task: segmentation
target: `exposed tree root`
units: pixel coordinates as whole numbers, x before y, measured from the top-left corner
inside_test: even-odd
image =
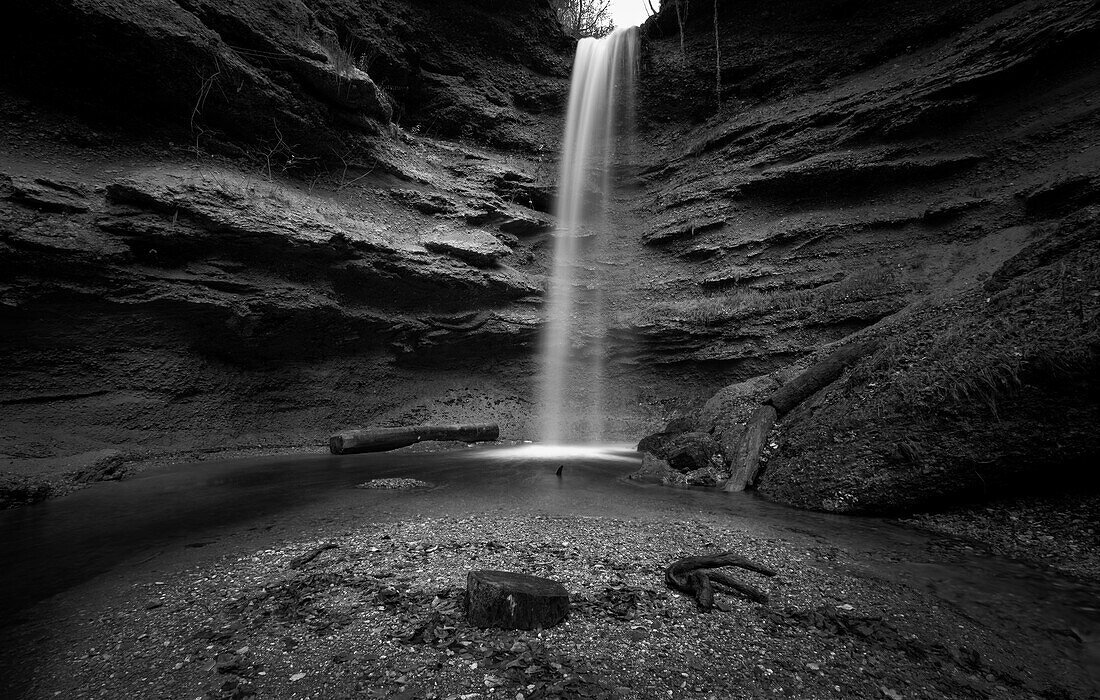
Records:
[[[768,598],[766,593],[752,584],[740,581],[726,572],[711,570],[706,573],[713,585],[727,592],[733,593],[757,603],[767,606]]]
[[[687,557],[674,562],[665,569],[665,582],[669,587],[694,596],[701,610],[710,610],[714,603],[714,595],[716,587],[724,592],[734,594],[760,604],[766,605],[768,601],[767,594],[756,586],[740,581],[726,572],[716,570],[720,567],[734,566],[755,572],[769,577],[777,574],[774,570],[751,561],[737,554],[727,552],[723,554]]]

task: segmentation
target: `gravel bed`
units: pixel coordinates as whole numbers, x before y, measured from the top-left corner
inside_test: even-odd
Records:
[[[436,485],[429,482],[411,478],[381,478],[371,480],[357,485],[356,488],[365,489],[409,489],[432,488]]]
[[[714,519],[631,520],[492,514],[376,524],[324,540],[294,541],[181,573],[177,580],[139,584],[106,610],[70,622],[69,642],[34,659],[31,697],[274,698],[532,699],[537,698],[878,698],[1037,697],[1047,682],[997,662],[998,653],[1016,659],[1011,644],[941,607],[920,592],[871,578],[844,574],[836,549],[758,538]],[[556,628],[539,631],[482,630],[468,626],[460,609],[466,574],[471,568],[520,571],[560,580],[571,593],[570,619]],[[701,614],[693,601],[663,587],[662,568],[679,556],[732,550],[780,571],[774,579],[738,572],[771,595],[768,607],[720,595],[721,610]]]
[[[898,521],[904,524],[978,543],[995,554],[1027,561],[1033,564],[1088,581],[1100,581],[1100,495],[1088,493],[1068,495],[1034,496],[994,502],[986,505],[936,513],[919,514]]]

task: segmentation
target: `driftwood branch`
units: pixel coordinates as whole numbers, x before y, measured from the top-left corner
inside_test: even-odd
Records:
[[[664,574],[666,584],[671,588],[694,596],[701,609],[708,610],[713,606],[715,585],[727,592],[733,593],[757,603],[767,604],[767,594],[750,584],[739,581],[725,572],[715,570],[721,567],[732,566],[755,572],[767,576],[773,576],[777,573],[772,569],[731,552],[727,552],[723,554],[686,557],[675,561],[666,568]]]

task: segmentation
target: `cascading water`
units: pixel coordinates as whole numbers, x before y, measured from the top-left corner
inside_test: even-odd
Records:
[[[541,347],[541,439],[546,444],[561,444],[568,441],[599,442],[603,437],[607,408],[604,387],[607,350],[607,293],[601,272],[602,256],[611,228],[607,206],[613,183],[612,171],[617,143],[632,115],[634,83],[637,60],[637,27],[617,30],[604,39],[585,38],[579,41],[572,76],[559,178],[556,212],[558,220],[546,326]]]

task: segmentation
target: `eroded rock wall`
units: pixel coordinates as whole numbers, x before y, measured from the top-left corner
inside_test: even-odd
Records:
[[[559,109],[570,44],[556,27],[547,4],[539,0],[505,3],[477,0],[444,3],[390,0],[366,3],[349,0],[78,0],[19,1],[7,9],[1,35],[0,82],[72,112],[144,130],[168,128],[199,144],[232,152],[276,151],[279,162],[345,156],[382,135],[391,122],[446,136],[465,135],[510,148],[535,149],[544,141],[531,133],[539,113]]]
[[[1100,448],[1092,402],[1076,387],[1089,387],[1096,370],[1095,221],[1088,207],[1097,201],[1100,12],[1094,2],[721,3],[718,16],[719,73],[715,66],[714,16],[710,3],[692,4],[681,37],[672,2],[649,27],[642,129],[661,136],[662,157],[641,164],[640,181],[649,206],[638,235],[672,271],[653,280],[662,300],[639,325],[638,357],[644,362],[710,362],[715,372],[739,381],[677,423],[679,428],[712,432],[732,459],[749,418],[772,392],[849,338],[880,337],[885,346],[780,420],[765,447],[762,493],[799,506],[854,512],[903,510],[1032,484],[1050,476],[1069,484]],[[1053,302],[1047,283],[1052,270],[1062,270],[1061,301]],[[992,280],[1009,277],[1017,281],[995,292]],[[1040,261],[1030,251],[1056,249]]]
[[[553,186],[546,160],[556,147],[572,49],[543,2],[420,2],[143,0],[139,1],[18,2],[5,13],[0,74],[0,212],[0,355],[0,470],[14,500],[34,500],[88,474],[120,474],[99,465],[155,455],[323,444],[329,432],[349,426],[434,420],[499,422],[508,437],[526,437],[546,243]]]

